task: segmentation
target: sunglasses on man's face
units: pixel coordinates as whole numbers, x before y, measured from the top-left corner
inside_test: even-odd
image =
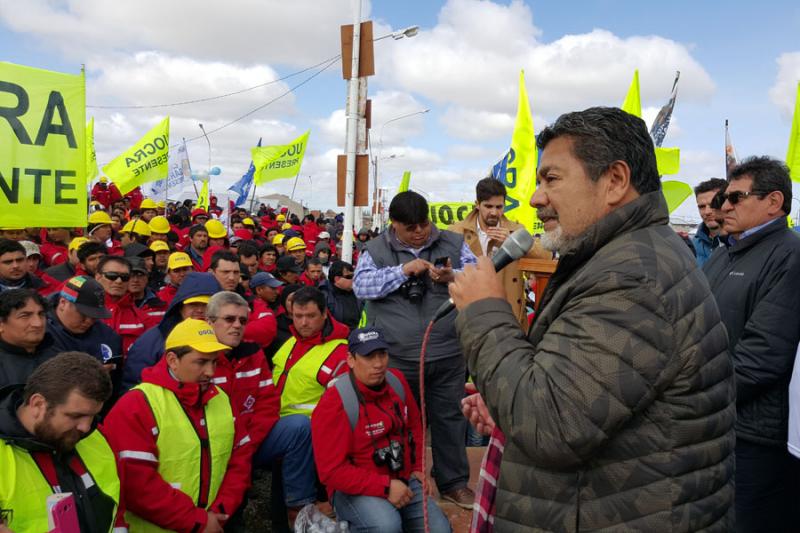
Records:
[[[128,282],[131,276],[129,273],[107,272],[103,272],[102,275],[104,277],[108,280],[112,282],[119,280],[123,282]]]
[[[762,197],[769,193],[760,191],[733,191],[729,193],[721,193],[718,195],[722,201],[721,200],[720,207],[727,200],[731,205],[735,205],[744,199],[752,195],[755,196]]]
[[[243,326],[247,324],[248,320],[248,317],[238,316],[223,316],[221,317],[216,317],[216,318],[224,321],[228,324],[234,324],[238,320],[239,324]]]

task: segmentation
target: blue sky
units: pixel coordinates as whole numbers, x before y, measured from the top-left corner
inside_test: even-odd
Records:
[[[691,184],[723,172],[723,122],[728,117],[737,154],[785,156],[796,84],[800,76],[800,4],[788,2],[643,2],[623,1],[565,2],[379,1],[363,4],[379,35],[414,24],[422,27],[418,37],[396,41],[389,39],[376,43],[377,75],[368,81],[374,107],[373,148],[382,124],[394,117],[428,108],[432,111],[390,123],[383,130],[383,159],[379,166],[382,186],[396,187],[403,170],[412,170],[412,186],[425,191],[433,201],[472,199],[474,182],[485,174],[510,142],[516,105],[516,72],[523,67],[537,130],[561,113],[594,105],[620,105],[635,67],[640,69],[645,120],[650,120],[667,99],[675,69],[682,72],[674,121],[664,145],[682,148],[682,172],[676,178]],[[248,0],[180,2],[107,3],[97,0],[0,2],[0,47],[5,61],[74,73],[87,64],[87,104],[158,104],[225,93],[290,74],[338,53],[338,26],[352,20],[352,3],[347,0],[281,2]],[[222,167],[222,175],[212,187],[223,190],[247,169],[250,148],[262,135],[267,143],[287,142],[309,128],[312,132],[308,157],[295,195],[313,207],[335,207],[335,154],[343,152],[345,87],[338,64],[293,93],[250,118],[212,136],[212,163]],[[198,121],[211,129],[261,104],[303,78],[299,76],[261,90],[201,105],[171,108],[173,140],[198,135]],[[161,110],[89,110],[96,119],[96,143],[100,164],[109,161],[168,112]],[[203,140],[189,144],[194,169],[205,167],[209,151]],[[264,186],[259,192],[291,193],[291,180]],[[697,220],[691,199],[676,212],[679,217]]]

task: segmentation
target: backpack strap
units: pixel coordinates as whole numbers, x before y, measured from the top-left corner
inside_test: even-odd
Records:
[[[336,389],[341,399],[344,410],[347,415],[351,431],[355,430],[359,417],[359,400],[350,372],[340,376],[333,381],[333,385]],[[386,381],[400,398],[402,402],[406,401],[405,394],[405,390],[400,380],[391,372],[387,370],[386,377]]]
[[[386,375],[386,379],[387,383],[391,386],[394,391],[400,398],[403,403],[407,402],[406,401],[405,394],[405,390],[402,384],[396,375],[394,375],[391,371],[387,371]]]

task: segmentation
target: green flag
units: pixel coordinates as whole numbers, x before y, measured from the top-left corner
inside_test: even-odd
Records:
[[[142,184],[167,178],[169,171],[168,157],[169,149],[169,115],[154,127],[130,148],[103,167],[104,173],[115,183],[122,194],[129,192]]]
[[[410,171],[405,171],[402,178],[397,193],[409,191],[411,173]]]
[[[297,176],[300,170],[306,149],[310,131],[307,131],[287,145],[278,145],[251,148],[252,161],[255,168],[254,181],[256,185],[279,179],[290,178]]]
[[[790,136],[786,159],[786,163],[790,170],[790,176],[793,181],[800,182],[800,82],[798,83],[796,100],[791,131]]]

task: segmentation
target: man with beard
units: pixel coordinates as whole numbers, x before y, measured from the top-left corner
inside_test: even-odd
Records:
[[[190,228],[188,235],[189,237],[190,245],[184,250],[189,256],[196,271],[204,271],[203,256],[208,246],[208,241],[209,237],[206,228],[200,224],[196,224]]]
[[[523,226],[508,219],[503,215],[506,196],[506,189],[502,182],[491,177],[487,177],[477,182],[475,208],[464,220],[451,226],[448,230],[464,235],[464,240],[476,257],[484,256],[491,257],[502,245],[510,234]],[[525,303],[524,280],[517,261],[515,261],[496,274],[505,288],[506,297],[521,325],[526,328],[528,323]],[[551,259],[553,254],[543,249],[537,241],[527,257]]]
[[[668,225],[669,217],[657,169],[653,144],[643,120],[616,108],[593,108],[563,115],[539,135],[537,143],[542,152],[532,204],[544,226],[543,246],[561,255],[528,335],[521,331],[490,260],[486,256],[457,276],[449,291],[459,312],[456,322],[462,349],[488,412],[471,396],[465,410],[475,422],[495,427],[492,441],[505,440],[505,446],[488,446],[495,458],[485,464],[476,527],[493,515],[495,530],[587,531],[591,530],[734,531],[734,492],[736,385],[726,331],[707,281],[681,239]]]
[[[0,473],[0,508],[11,509],[8,526],[12,532],[49,531],[46,499],[54,493],[72,493],[80,531],[93,533],[110,532],[114,526],[120,499],[120,483],[114,454],[102,434],[94,428],[95,418],[112,393],[111,381],[100,363],[90,356],[79,352],[65,352],[44,363],[31,375],[26,384],[0,389]]]
[[[719,215],[714,208],[714,199],[720,191],[725,191],[727,183],[724,179],[712,178],[697,185],[694,189],[698,211],[702,219],[692,240],[694,247],[698,266],[702,268],[704,264],[710,257],[714,249],[722,245],[720,237],[721,227],[717,219]]]

